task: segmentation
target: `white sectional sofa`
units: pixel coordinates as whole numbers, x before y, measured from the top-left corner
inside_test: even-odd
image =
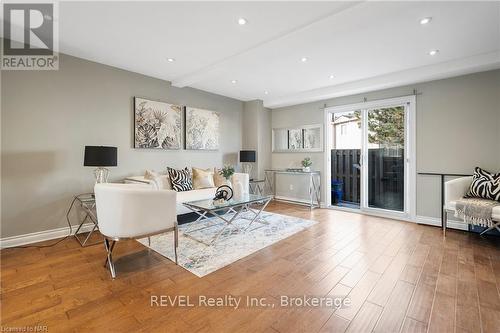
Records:
[[[216,191],[216,187],[211,188],[197,189],[187,191],[177,192],[176,207],[177,211],[177,215],[181,215],[193,212],[186,207],[182,204],[186,202],[198,200],[211,199],[214,197]],[[242,184],[244,192],[249,193],[249,175],[245,173],[236,173],[232,175],[231,182],[234,188],[238,183]],[[147,179],[143,176],[132,176],[124,179],[124,183],[131,183],[148,185],[153,186],[152,181]]]

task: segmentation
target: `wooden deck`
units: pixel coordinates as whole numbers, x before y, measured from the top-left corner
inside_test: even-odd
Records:
[[[267,210],[316,220],[321,223],[202,278],[197,277],[135,241],[129,241],[116,244],[117,278],[113,282],[104,266],[105,253],[102,245],[83,248],[73,239],[68,239],[51,248],[31,249],[7,249],[1,251],[1,323],[2,327],[47,326],[49,332],[93,331],[204,332],[438,332],[500,332],[500,239],[483,239],[474,234],[450,230],[444,240],[438,228],[324,209],[312,210],[291,204],[271,203]],[[277,305],[281,295],[298,296],[302,295],[348,297],[353,305],[345,308],[255,308],[161,307],[151,307],[150,295],[190,295],[193,300],[199,295],[221,296],[226,295],[263,297]]]

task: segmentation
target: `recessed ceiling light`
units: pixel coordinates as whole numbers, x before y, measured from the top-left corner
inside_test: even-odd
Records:
[[[301,60],[301,62],[307,62],[308,60],[308,58],[306,57],[302,57]]]
[[[173,58],[167,58],[167,61],[169,62],[173,62],[176,60]]]
[[[333,79],[334,77],[333,73],[332,75],[329,76],[330,79]]]
[[[432,56],[436,55],[439,51],[440,50],[435,49],[437,50],[432,50],[427,53]]]
[[[244,18],[239,18],[238,20],[238,24],[241,25],[245,25],[247,22],[248,21]]]
[[[237,80],[231,80],[232,85],[233,84],[236,84],[237,82]]]
[[[425,25],[431,22],[432,18],[433,17],[426,17],[421,19],[419,20],[421,21],[419,21],[421,25]]]
[[[264,91],[264,94],[267,95],[268,95],[269,92],[268,91]]]

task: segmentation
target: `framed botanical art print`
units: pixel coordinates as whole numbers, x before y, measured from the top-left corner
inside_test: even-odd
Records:
[[[186,107],[185,116],[186,125],[185,128],[186,133],[185,140],[186,149],[197,150],[219,150],[219,121],[220,116],[218,112],[207,110],[190,107]]]
[[[303,136],[302,129],[289,129],[288,132],[288,149],[293,150],[302,149],[303,147]]]
[[[135,97],[134,100],[134,121],[135,125],[134,130],[134,148],[165,149],[181,149],[182,127],[182,106]]]
[[[319,152],[323,151],[323,124],[313,124],[311,125],[304,125],[291,128],[287,127],[283,128],[272,128],[272,152]]]
[[[303,143],[304,149],[321,149],[322,130],[321,132],[322,127],[319,126],[315,127],[308,126],[305,128],[303,128],[303,138],[304,142]]]

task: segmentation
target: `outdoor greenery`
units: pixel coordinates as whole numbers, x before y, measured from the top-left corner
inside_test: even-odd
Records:
[[[390,108],[382,108],[368,111],[368,131],[369,129],[368,137],[369,143],[392,145],[404,145],[404,124],[405,126],[404,117],[404,107],[392,107]],[[355,111],[355,115],[359,121],[361,117],[360,111]],[[360,120],[358,125],[361,125]]]

